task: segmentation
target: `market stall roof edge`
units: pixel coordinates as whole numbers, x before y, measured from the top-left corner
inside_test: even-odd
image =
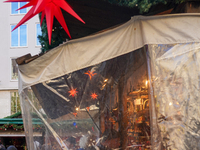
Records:
[[[200,29],[198,28],[200,20],[200,14],[186,14],[176,14],[157,16],[135,16],[131,18],[131,20],[120,26],[98,34],[85,37],[69,41],[53,49],[52,50],[36,59],[28,63],[27,64],[19,65],[19,74],[20,78],[19,87],[19,92],[20,92],[27,87],[61,76],[74,71],[88,67],[113,58],[130,52],[140,48],[147,44],[172,44],[179,43],[200,42]],[[57,70],[56,72],[51,70]],[[190,25],[190,28],[187,26]]]

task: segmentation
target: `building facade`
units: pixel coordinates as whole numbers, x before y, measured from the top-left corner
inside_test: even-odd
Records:
[[[1,44],[0,51],[0,107],[0,118],[8,116],[20,111],[20,106],[18,94],[18,70],[14,59],[25,54],[29,53],[32,55],[38,54],[40,51],[40,44],[37,38],[37,35],[42,33],[41,32],[39,21],[39,17],[38,15],[31,19],[21,26],[12,32],[11,31],[15,26],[24,16],[27,13],[28,9],[24,9],[16,11],[19,8],[25,4],[24,2],[6,3],[2,1],[0,3],[0,21],[1,19],[0,28],[0,46]]]

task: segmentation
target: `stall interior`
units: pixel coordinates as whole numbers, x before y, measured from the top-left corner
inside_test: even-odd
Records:
[[[41,148],[46,150],[53,149],[65,149],[66,147],[70,149],[128,149],[151,149],[150,116],[150,101],[148,95],[148,79],[146,53],[143,48],[132,52],[103,62],[99,64],[82,69],[32,86],[26,89],[23,95],[23,105],[25,113],[24,114],[27,119],[25,121],[26,131],[30,132],[27,139],[30,150],[35,140],[30,135],[34,135],[31,124],[31,119],[37,117],[41,119],[44,127],[41,128],[42,136],[39,143]]]

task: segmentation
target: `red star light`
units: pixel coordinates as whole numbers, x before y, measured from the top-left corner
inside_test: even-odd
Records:
[[[39,13],[42,12],[41,20],[41,24],[44,18],[45,15],[46,17],[47,26],[48,32],[49,44],[51,44],[51,39],[53,23],[54,15],[71,39],[71,36],[68,29],[66,24],[62,13],[60,8],[61,8],[73,16],[80,21],[84,23],[85,23],[74,11],[65,0],[8,0],[4,2],[28,2],[27,4],[18,9],[18,10],[26,8],[32,6],[32,7],[29,11],[20,21],[15,27],[12,31],[14,30]]]
[[[77,113],[73,113],[73,114],[76,118],[77,114]]]
[[[91,98],[93,99],[97,99],[97,95],[98,96],[96,93],[92,93]]]
[[[91,110],[90,109],[90,107],[86,107],[87,111]]]
[[[86,74],[90,77],[90,81],[92,77],[98,73],[92,73],[95,71],[88,71],[84,74]]]
[[[76,93],[79,93],[76,91],[77,90],[72,88],[72,90],[68,91],[70,94],[71,95],[68,95],[73,97],[77,95]]]

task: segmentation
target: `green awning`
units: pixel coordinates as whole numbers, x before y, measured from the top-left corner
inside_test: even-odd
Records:
[[[15,124],[22,125],[23,123],[23,119],[21,118],[4,118],[0,119],[0,124]],[[33,118],[32,120],[32,124],[39,124],[39,125],[43,124],[41,120],[42,119],[37,118]]]

